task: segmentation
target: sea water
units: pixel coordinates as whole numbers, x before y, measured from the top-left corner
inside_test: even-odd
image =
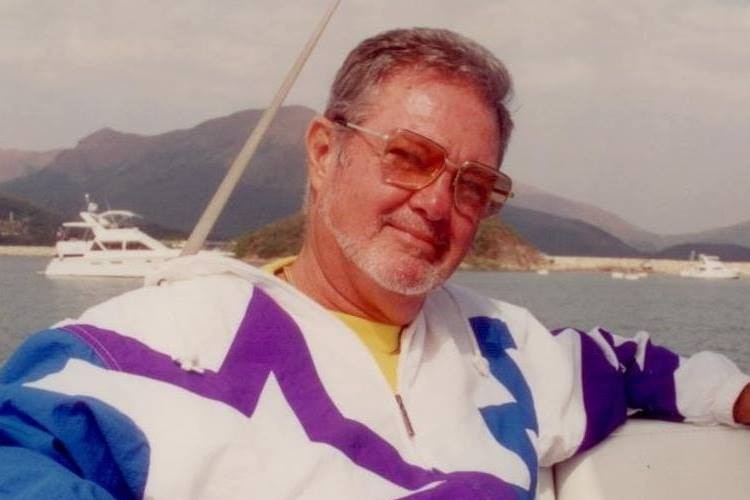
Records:
[[[630,338],[640,331],[648,331],[653,342],[671,349],[682,355],[687,355],[704,350],[712,350],[726,355],[745,371],[750,373],[750,280],[706,280],[668,275],[652,275],[636,281],[612,279],[609,273],[593,272],[553,272],[546,276],[529,273],[492,273],[464,272],[457,275],[452,281],[480,291],[490,296],[525,307],[550,329],[569,326],[585,330],[600,326],[615,334]]]
[[[637,281],[613,280],[608,273],[562,272],[543,276],[532,273],[504,272],[459,272],[452,281],[490,296],[525,307],[550,328],[569,326],[584,329],[601,326],[618,335],[631,336],[641,330],[649,331],[654,342],[669,347],[683,355],[706,349],[721,352],[737,363],[746,373],[750,371],[750,279],[708,281],[663,275],[652,275]],[[12,350],[30,333],[47,327],[64,318],[75,318],[88,307],[141,285],[142,279],[110,278],[48,278],[41,274],[47,258],[0,256],[0,364],[4,361]]]
[[[29,334],[48,327],[62,319],[78,317],[86,308],[127,291],[140,287],[144,280],[129,278],[93,278],[47,277],[41,274],[50,258],[43,257],[0,256],[0,364],[4,361],[13,349]]]

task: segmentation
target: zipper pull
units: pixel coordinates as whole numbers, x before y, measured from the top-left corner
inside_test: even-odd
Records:
[[[410,438],[416,436],[413,428],[405,406],[401,397],[399,394],[395,394],[395,398],[399,408],[402,418],[405,427],[408,435]]]

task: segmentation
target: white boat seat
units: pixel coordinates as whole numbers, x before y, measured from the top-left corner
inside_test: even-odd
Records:
[[[747,500],[750,496],[750,432],[746,429],[735,429],[724,426],[702,426],[642,420],[631,420],[604,443],[575,458],[554,467],[554,488],[544,485],[540,476],[539,500],[661,500],[666,499],[693,500],[719,499],[726,500]]]

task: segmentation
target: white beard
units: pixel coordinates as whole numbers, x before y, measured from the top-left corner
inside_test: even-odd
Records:
[[[335,225],[331,217],[331,211],[338,189],[334,191],[329,191],[320,200],[320,209],[323,222],[331,232],[344,255],[359,269],[384,289],[403,295],[412,296],[422,295],[439,286],[449,277],[451,271],[441,266],[407,254],[395,264],[388,256],[392,252],[386,252],[386,256],[380,252],[376,243],[364,236],[358,237],[347,234]]]

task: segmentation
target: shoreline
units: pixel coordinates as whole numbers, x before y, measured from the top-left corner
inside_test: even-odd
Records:
[[[679,275],[681,271],[695,267],[695,261],[666,259],[621,258],[613,257],[585,257],[563,256],[549,256],[550,262],[547,266],[540,266],[540,269],[547,269],[551,271],[588,271],[611,272],[645,272],[649,274],[658,274]],[[729,268],[736,269],[745,277],[750,276],[750,262],[721,262]]]
[[[647,275],[672,275],[679,276],[681,272],[696,267],[696,261],[669,259],[653,259],[618,257],[562,256],[556,256],[546,255],[545,263],[527,266],[507,265],[493,261],[488,261],[475,265],[462,263],[459,269],[466,271],[495,271],[518,272],[534,272],[542,274],[549,272],[562,272],[643,273]],[[750,277],[750,262],[721,261],[727,268],[738,270],[742,278]]]
[[[4,245],[0,245],[0,256],[37,256],[52,257],[55,253],[55,248],[52,246],[44,246]]]
[[[681,271],[694,267],[695,262],[684,260],[605,257],[559,256],[548,256],[548,264],[525,268],[504,269],[509,271],[534,272],[545,270],[552,272],[580,271],[593,272],[645,272],[649,274],[658,274],[679,275]],[[0,245],[0,256],[47,257],[54,256],[55,249],[51,246],[26,246]],[[737,269],[745,277],[750,277],[750,262],[723,262],[727,267]],[[473,271],[490,270],[502,270],[500,269],[482,269],[476,266],[462,265],[460,269]],[[261,265],[265,263],[262,259],[246,259],[253,265]]]

